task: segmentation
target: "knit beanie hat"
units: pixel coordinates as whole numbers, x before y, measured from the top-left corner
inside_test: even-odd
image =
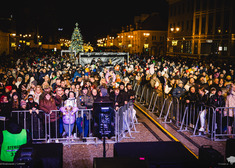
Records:
[[[108,93],[106,88],[101,88],[101,90],[100,90],[102,94],[102,98],[103,97],[107,96]]]
[[[10,92],[12,90],[12,86],[6,86],[5,88],[9,90]]]

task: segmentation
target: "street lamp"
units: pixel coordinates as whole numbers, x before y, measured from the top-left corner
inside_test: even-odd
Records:
[[[171,45],[173,48],[174,55],[175,55],[175,51],[174,47],[176,47],[177,50],[178,40],[175,40],[175,34],[179,32],[180,30],[180,28],[178,27],[174,28],[173,26],[171,29],[170,27],[170,30],[173,34],[173,40],[171,41]]]
[[[150,35],[150,33],[143,33],[144,38],[145,36],[144,48],[144,52],[147,52],[149,56],[149,49],[148,38]]]
[[[170,28],[171,33],[172,32],[176,31],[174,32],[179,32],[180,30],[179,26],[178,28],[177,26],[174,30],[173,26],[172,28]]]
[[[145,37],[149,37],[150,35],[150,33],[143,33],[143,34]]]

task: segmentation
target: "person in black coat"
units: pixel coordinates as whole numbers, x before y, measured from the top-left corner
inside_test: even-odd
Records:
[[[128,100],[128,96],[126,91],[125,90],[125,85],[122,81],[119,86],[120,92],[120,94],[122,98],[124,104],[127,104]]]
[[[184,99],[186,103],[187,104],[191,104],[196,103],[198,95],[197,95],[195,86],[191,86],[188,92],[185,93]]]
[[[133,101],[134,103],[135,99],[135,93],[132,88],[132,86],[129,82],[127,85],[127,92],[128,102],[131,101]]]
[[[34,140],[35,139],[38,139],[39,137],[43,137],[43,129],[44,131],[43,122],[43,114],[41,113],[39,113],[39,107],[38,103],[35,102],[32,95],[29,95],[28,97],[28,101],[26,105],[26,109],[29,110],[29,114],[32,115],[28,118],[30,118],[29,121],[34,120],[28,124],[26,125],[30,125],[31,131],[33,135]],[[33,123],[32,127],[31,124],[31,123]]]
[[[111,100],[108,94],[108,92],[106,88],[101,88],[99,94],[99,95],[94,102],[94,103],[97,102],[95,103],[100,102],[111,102]]]
[[[195,86],[191,86],[188,92],[185,93],[183,97],[182,95],[183,98],[183,102],[185,102],[185,105],[188,109],[188,113],[190,114],[194,114],[192,113],[196,114],[194,112],[196,107],[196,103],[198,99],[198,93],[197,95]],[[192,118],[189,118],[189,120],[190,124],[194,125],[195,124],[195,120],[196,116],[190,115],[188,115]]]
[[[197,105],[199,108],[200,109],[206,108],[204,106],[208,104],[208,100],[209,100],[208,94],[206,94],[206,91],[204,87],[200,87],[198,90],[198,94],[199,92],[197,99]]]
[[[222,94],[222,90],[220,89],[218,89],[217,93],[211,96],[209,100],[209,105],[213,107],[214,108],[221,107],[225,107],[225,99],[223,95]],[[216,109],[216,123],[217,127],[216,132],[218,134],[222,133],[222,122],[223,124],[222,119],[223,121],[222,114],[222,110],[220,109]]]
[[[222,91],[221,89],[217,89],[219,90],[215,93],[217,94],[212,94],[209,99],[209,105],[213,107],[213,108],[220,107],[225,107],[225,99],[223,95],[222,96]]]
[[[6,95],[2,95],[0,99],[0,116],[6,117],[7,120],[11,118],[12,104],[8,101],[8,97]]]
[[[114,109],[117,110],[122,106],[124,105],[124,101],[122,99],[122,94],[121,96],[119,88],[115,88],[114,91],[114,95],[113,93],[111,97],[110,95],[110,99],[112,100],[114,105]]]

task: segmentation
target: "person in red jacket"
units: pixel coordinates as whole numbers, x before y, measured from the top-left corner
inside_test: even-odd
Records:
[[[57,95],[54,97],[52,96],[50,92],[46,92],[42,98],[39,103],[39,109],[44,111],[46,114],[50,114],[49,120],[47,120],[47,123],[50,123],[50,129],[49,134],[51,138],[58,138],[59,136],[59,116],[58,112],[52,112],[52,110],[58,110],[57,105],[58,107],[61,103],[61,98]],[[57,129],[57,133],[56,131]],[[57,142],[57,139],[56,140]]]

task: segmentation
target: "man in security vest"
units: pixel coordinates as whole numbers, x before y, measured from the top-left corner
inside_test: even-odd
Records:
[[[11,121],[8,121],[8,123],[5,131],[4,129],[0,134],[0,141],[1,147],[0,160],[4,162],[13,162],[14,160],[15,153],[17,152],[21,145],[25,144],[31,141],[31,137],[30,136],[25,129],[23,129],[18,125],[15,123]]]

